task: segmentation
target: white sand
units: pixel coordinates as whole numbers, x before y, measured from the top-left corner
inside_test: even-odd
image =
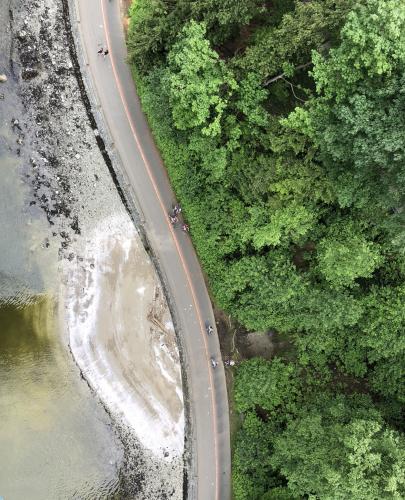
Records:
[[[85,377],[111,412],[134,430],[141,443],[157,457],[170,461],[183,453],[184,439],[184,413],[179,355],[172,323],[165,299],[153,266],[142,245],[140,238],[126,213],[101,220],[92,232],[86,232],[86,239],[79,253],[83,258],[82,262],[65,262],[65,283],[62,290],[65,306],[65,324],[74,356]]]

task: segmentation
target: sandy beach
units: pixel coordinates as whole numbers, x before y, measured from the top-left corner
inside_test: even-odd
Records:
[[[184,443],[184,418],[180,364],[175,335],[169,311],[159,281],[148,256],[132,223],[126,215],[122,214],[101,221],[83,240],[84,247],[81,252],[83,260],[79,266],[65,263],[66,270],[61,291],[65,307],[64,325],[68,332],[72,352],[83,374],[105,404],[113,414],[119,416],[129,427],[134,429],[143,446],[159,457],[163,457],[168,461],[181,457]]]

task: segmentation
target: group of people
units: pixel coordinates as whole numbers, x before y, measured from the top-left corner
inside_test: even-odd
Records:
[[[100,55],[103,55],[104,59],[109,53],[109,52],[108,48],[104,48],[102,47],[96,52]]]
[[[207,322],[206,323],[206,329],[207,333],[209,336],[213,334],[214,329],[213,329],[212,325]],[[235,365],[235,361],[231,359],[228,359],[224,361],[224,365],[226,366],[230,366],[231,367]],[[218,362],[216,361],[215,357],[212,356],[210,359],[211,364],[214,369],[218,366]]]
[[[169,214],[169,219],[172,225],[174,225],[179,222],[179,216],[182,210],[180,205],[176,204],[173,208],[173,210],[172,214]],[[189,226],[185,223],[183,223],[181,227],[184,232],[189,232]]]
[[[169,219],[172,225],[178,224],[179,220],[179,216],[183,210],[179,204],[174,205],[172,212],[169,215]],[[213,355],[210,359],[211,366],[214,370],[218,366],[218,362]],[[211,336],[214,330],[211,324],[206,323],[206,330],[208,335]],[[234,366],[235,362],[232,360],[227,360],[223,363],[227,366]],[[182,223],[182,231],[189,232],[189,227],[186,223]]]
[[[218,361],[216,361],[215,357],[212,356],[210,359],[211,365],[214,369],[218,366]],[[229,359],[224,361],[225,366],[233,366],[235,365],[235,361],[231,359]]]

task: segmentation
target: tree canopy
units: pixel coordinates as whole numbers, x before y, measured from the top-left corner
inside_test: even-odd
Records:
[[[286,337],[292,349],[269,362],[262,359],[247,360],[237,368],[233,398],[242,422],[234,440],[233,475],[235,500],[301,499],[305,498],[369,500],[384,498],[404,498],[404,454],[402,406],[405,400],[405,291],[405,3],[401,0],[273,0],[135,0],[130,10],[128,50],[141,100],[184,214],[191,227],[191,235],[217,307],[222,308],[249,331],[274,331]]]
[[[345,499],[361,500],[383,498],[402,498],[405,494],[405,441],[397,432],[384,428],[379,414],[371,406],[370,402],[341,396],[336,398],[325,397],[317,401],[315,407],[301,409],[295,418],[288,423],[286,429],[274,439],[274,448],[271,459],[271,466],[280,470],[287,480],[289,489],[297,498],[310,493],[316,497],[330,500]]]

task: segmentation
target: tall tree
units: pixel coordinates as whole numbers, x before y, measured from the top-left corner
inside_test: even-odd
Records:
[[[325,237],[320,240],[317,246],[318,267],[320,272],[333,288],[339,288],[343,286],[354,286],[355,280],[361,277],[366,278],[371,277],[372,273],[382,262],[382,258],[380,254],[378,246],[371,242],[366,240],[358,224],[353,223],[346,219],[339,223],[330,225],[327,230]]]
[[[201,126],[201,134],[208,136],[215,136],[221,133],[221,118],[226,108],[228,99],[232,92],[237,87],[236,82],[215,51],[211,49],[210,44],[206,37],[206,28],[204,24],[192,21],[182,29],[177,42],[173,46],[168,56],[168,68],[162,82],[168,92],[174,124],[180,130],[186,130]]]
[[[349,398],[341,396],[336,398],[330,397],[319,398],[316,405],[302,410],[298,417],[290,422],[284,432],[275,438],[274,447],[271,464],[280,470],[287,479],[289,491],[298,496],[312,495],[323,500],[351,499],[356,500],[372,500],[385,498],[400,499],[405,496],[405,443],[403,438],[396,432],[385,427],[378,412],[372,408],[371,402],[358,396]]]
[[[353,0],[315,0],[310,2],[295,1],[295,8],[285,14],[276,26],[264,27],[258,31],[246,51],[238,60],[238,64],[245,70],[256,72],[261,75],[262,81],[270,80],[280,72],[286,71],[286,77],[294,73],[294,69],[304,65],[308,69],[307,63],[311,62],[311,49],[327,48],[336,39],[349,11],[353,4]]]
[[[342,207],[354,206],[381,207],[387,210],[391,209],[393,215],[402,210],[405,199],[405,91],[405,4],[400,0],[369,0],[365,2],[359,2],[350,14],[341,34],[342,42],[325,57],[314,53],[314,76],[320,97],[312,103],[312,121],[315,139],[319,145],[323,162],[333,180],[339,202]]]

